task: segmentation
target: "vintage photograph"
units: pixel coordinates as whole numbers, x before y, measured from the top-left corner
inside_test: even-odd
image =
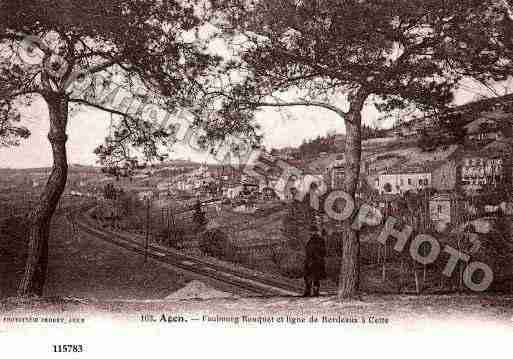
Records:
[[[312,333],[329,329],[338,337],[425,331],[432,327],[440,335],[473,331],[512,333],[513,313],[513,0],[0,0],[0,347],[17,333],[39,338],[43,344],[17,348],[18,357],[36,349],[39,356],[100,357],[86,335],[71,341],[43,339],[41,334],[130,329],[134,336],[170,330],[194,332],[195,328],[226,330],[302,328]]]

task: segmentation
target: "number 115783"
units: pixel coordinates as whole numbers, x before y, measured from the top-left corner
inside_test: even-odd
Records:
[[[84,351],[84,349],[83,345],[52,345],[53,352],[58,353],[79,353]]]

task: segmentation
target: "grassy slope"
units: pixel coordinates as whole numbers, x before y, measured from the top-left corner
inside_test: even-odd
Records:
[[[188,280],[179,274],[150,262],[145,264],[142,256],[133,254],[86,235],[81,235],[72,240],[69,235],[69,226],[59,217],[52,227],[48,276],[45,292],[45,296],[73,296],[103,299],[156,299],[163,298],[182,286]],[[22,226],[11,226],[15,233],[11,230],[9,235],[4,231],[0,237],[0,298],[16,295],[16,286],[23,272],[25,245]]]

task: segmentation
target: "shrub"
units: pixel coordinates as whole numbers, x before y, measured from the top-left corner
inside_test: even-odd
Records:
[[[144,228],[144,222],[139,216],[133,215],[122,220],[122,227],[127,230],[139,230]]]
[[[295,251],[290,251],[285,254],[279,265],[282,274],[290,278],[299,278],[303,277],[304,273],[304,262],[305,258],[303,252]]]
[[[167,228],[160,228],[156,233],[156,238],[157,242],[163,245],[173,248],[179,248],[178,244],[184,240],[185,232],[184,228],[180,227],[176,227],[174,230],[172,227],[169,233]]]
[[[196,225],[198,230],[202,231],[208,221],[201,207],[201,202],[197,201],[194,206],[193,221]]]
[[[282,248],[278,248],[276,247],[271,249],[270,258],[273,263],[277,266],[279,267],[284,258],[285,258],[286,254],[285,250]]]
[[[204,232],[200,240],[199,247],[202,252],[210,256],[218,258],[224,258],[228,251],[229,242],[227,237],[225,233],[218,229],[215,229]]]

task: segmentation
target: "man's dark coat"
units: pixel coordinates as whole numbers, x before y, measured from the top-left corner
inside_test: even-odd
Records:
[[[325,258],[326,256],[326,247],[324,239],[318,235],[314,234],[307,243],[305,249],[306,254],[304,270],[304,276],[312,279],[313,280],[321,280],[326,278]]]

